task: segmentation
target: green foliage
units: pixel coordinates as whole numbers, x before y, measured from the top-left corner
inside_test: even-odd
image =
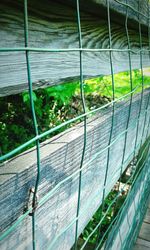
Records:
[[[39,133],[41,133],[51,128],[60,124],[65,121],[77,116],[83,112],[80,94],[80,85],[78,81],[73,83],[67,83],[62,85],[58,85],[44,89],[39,89],[32,92],[33,100],[35,105],[35,109],[37,117]],[[28,92],[21,93],[22,94],[0,98],[0,139],[1,137],[0,146],[0,153],[4,154],[17,147],[28,140],[34,137],[34,133],[32,117],[30,105],[30,97]],[[112,97],[112,83],[111,76],[104,76],[84,81],[84,88],[87,110],[92,110],[110,101]],[[114,75],[115,85],[115,99],[130,92],[130,76],[129,72],[125,72]],[[132,72],[133,84],[133,88],[139,86],[136,91],[136,92],[141,90],[141,86],[142,78],[140,70],[136,70]],[[150,83],[150,76],[144,76],[144,87],[148,87]],[[57,134],[67,128],[66,127],[57,131]]]
[[[73,83],[68,83],[43,89],[39,89],[32,92],[33,101],[34,101],[39,133],[41,133],[70,119],[82,113],[83,111],[80,94],[80,85],[78,81]],[[17,147],[35,136],[30,105],[30,97],[28,92],[21,93],[22,94],[0,98],[0,154],[4,154]],[[98,78],[87,80],[84,83],[84,88],[87,110],[91,110],[96,108],[111,100],[112,98],[112,80],[111,76],[103,76]],[[88,224],[81,236],[82,240],[86,240],[91,232],[92,232],[104,214],[116,195],[116,191],[112,191],[105,200],[104,210],[100,207]],[[119,210],[123,203],[125,196],[119,198],[116,208],[113,205],[109,210],[102,223],[100,228],[100,232],[97,230],[92,236],[88,242],[95,245],[99,232],[102,236]],[[131,91],[130,82],[130,76],[129,72],[125,72],[114,75],[115,87],[115,98],[118,98],[130,92]],[[141,91],[142,76],[140,70],[132,71],[133,89],[136,88],[136,93]],[[150,77],[145,75],[144,78],[144,88],[150,87]],[[65,127],[50,135],[51,136],[64,130],[67,127]],[[71,123],[68,127],[72,125]],[[33,143],[30,147],[34,145]]]
[[[85,81],[87,86],[85,88],[85,92],[97,93],[101,94],[110,98],[112,98],[112,77],[110,76],[104,76],[94,79],[87,80]],[[123,95],[127,94],[131,91],[130,76],[130,72],[128,71],[126,72],[122,72],[114,75],[115,91],[115,98],[118,98],[122,96]],[[140,70],[135,70],[133,71],[132,72],[132,79],[133,89],[137,88],[136,89],[135,93],[141,91],[142,83],[142,75]],[[143,78],[144,88],[146,88],[150,86],[150,77],[146,75],[145,74]]]
[[[25,103],[28,103],[29,105],[30,101],[30,96],[28,92],[24,92],[22,95],[24,104]],[[32,91],[32,95],[34,103],[36,100],[37,102],[37,97],[34,91]]]
[[[46,94],[50,97],[53,97],[58,104],[58,105],[62,106],[60,105],[65,105],[69,104],[70,101],[72,97],[75,93],[76,91],[79,87],[79,83],[75,82],[72,84],[67,84],[55,86],[45,89]]]
[[[98,238],[98,236],[100,233],[102,237],[104,234],[108,227],[108,226],[111,222],[114,217],[114,210],[115,212],[114,206],[110,207],[106,215],[106,211],[116,196],[118,191],[114,190],[106,197],[104,206],[104,210],[102,212],[102,207],[99,208],[92,218],[88,224],[80,237],[86,240],[88,237],[93,231],[102,218],[103,216],[104,218],[101,224],[101,225],[90,238],[88,242],[94,244],[95,244]]]
[[[34,133],[32,117],[30,105],[30,96],[28,92],[24,92],[24,93],[17,95],[0,98],[0,136],[1,140],[0,145],[0,150],[2,154],[4,154],[15,148],[30,139],[34,137]],[[79,83],[75,83],[71,84],[66,84],[58,86],[54,86],[46,89],[39,89],[32,92],[32,95],[35,106],[35,111],[37,116],[39,133],[41,133],[49,129],[54,126],[58,125],[68,119],[76,115],[73,112],[73,108],[69,107],[69,105],[74,95],[77,88],[79,89]],[[57,131],[61,133],[61,130]],[[33,146],[33,144],[29,146]]]
[[[82,239],[83,243],[82,244],[88,239],[87,248],[89,243],[90,244],[94,247],[100,238],[104,237],[103,240],[102,245],[107,238],[111,228],[110,226],[114,219],[118,214],[120,210],[124,203],[127,196],[128,190],[125,191],[127,192],[123,192],[117,197],[118,193],[118,190],[114,188],[108,195],[105,199],[104,201],[103,212],[102,210],[102,206],[99,207],[99,208],[94,215],[87,225],[83,232],[80,236],[79,239],[79,243]],[[101,223],[99,227],[95,230],[96,227],[101,220]],[[94,229],[95,231],[96,232],[92,233]],[[90,238],[87,237],[91,236],[90,237]],[[107,234],[106,232],[107,230]]]

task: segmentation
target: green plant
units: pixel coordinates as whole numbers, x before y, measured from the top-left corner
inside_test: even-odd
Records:
[[[32,93],[38,124],[39,134],[51,128],[60,124],[65,121],[77,116],[83,112],[80,94],[80,86],[79,82],[74,82],[36,90]],[[15,148],[35,136],[30,105],[30,97],[28,91],[21,94],[0,98],[0,139],[1,137],[0,146],[0,154],[4,154]],[[84,88],[87,111],[94,109],[112,100],[112,83],[111,76],[102,76],[94,79],[85,80],[84,84]],[[130,75],[128,71],[114,75],[115,85],[115,99],[130,92]],[[133,88],[137,87],[136,92],[141,91],[141,86],[142,78],[140,70],[135,70],[132,72],[133,84]],[[144,76],[144,88],[148,87],[150,84],[150,76]],[[64,130],[67,127],[65,127],[50,135],[51,136]],[[73,125],[71,123],[68,127]],[[32,147],[34,143],[29,146]]]
[[[104,208],[102,212],[102,206],[98,209],[88,224],[80,237],[86,240],[90,234],[91,233],[92,233],[94,229],[100,221],[105,214],[108,208],[116,196],[118,191],[114,190],[113,191],[109,193],[109,194],[106,198],[104,204]],[[95,232],[90,238],[88,242],[94,244],[96,243],[99,233],[102,237],[111,222],[114,216],[114,206],[111,206],[108,211],[101,224],[100,228],[98,228]]]

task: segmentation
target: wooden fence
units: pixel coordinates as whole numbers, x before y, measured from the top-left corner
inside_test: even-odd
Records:
[[[76,8],[72,5],[74,1],[52,1],[50,0],[38,1],[33,0],[28,2],[29,24],[29,39],[30,57],[31,71],[33,87],[49,86],[67,81],[69,82],[78,79],[80,74],[79,66],[80,62],[79,58],[78,31],[76,13]],[[25,52],[24,49],[24,14],[23,1],[0,0],[0,47],[5,51],[1,52],[0,67],[0,96],[8,95],[12,93],[17,93],[28,88],[28,83]],[[85,2],[81,0],[81,19],[83,47],[83,72],[84,78],[95,77],[95,76],[111,74],[110,66],[109,35],[108,31],[107,12],[106,4],[104,0],[89,0]],[[124,71],[129,69],[129,64],[128,45],[125,27],[125,21],[126,7],[119,4],[114,0],[110,0],[110,4],[112,43],[112,47],[114,50],[112,54],[114,72]],[[140,50],[138,17],[138,13],[129,8],[129,16],[128,27],[129,31],[132,62],[132,69],[140,69]],[[140,10],[142,14],[140,18],[142,37],[142,63],[144,68],[149,65],[149,52],[145,50],[149,48],[148,33],[148,20],[143,16],[148,15],[147,0],[140,1]],[[138,1],[131,0],[130,3],[134,10],[138,10]],[[6,51],[9,48],[22,48],[22,51]],[[63,52],[55,52],[58,49]]]
[[[81,160],[84,134],[83,129],[83,124],[80,124],[41,144],[41,179],[39,187],[39,201],[52,190],[46,202],[40,205],[37,210],[36,215],[37,226],[36,231],[38,242],[38,249],[46,249],[52,240],[58,235],[69,225],[71,221],[74,221],[73,225],[57,239],[52,249],[70,249],[74,241],[75,220],[76,216],[79,170],[79,165]],[[87,223],[101,203],[107,160],[108,148],[108,139],[111,127],[111,107],[89,119],[87,129],[87,145],[82,176],[81,201],[79,225],[79,233],[81,233]],[[36,148],[26,152],[3,164],[0,169],[1,197],[1,207],[0,211],[1,217],[1,229],[4,231],[22,214],[27,204],[29,197],[29,188],[35,185],[36,169]],[[112,141],[110,147],[110,161],[106,187],[106,194],[108,194],[120,176],[120,172],[124,143],[126,127],[128,116],[129,100],[127,100],[117,103],[114,118],[115,125],[113,131]],[[28,216],[2,243],[2,249],[8,249],[13,247],[15,249],[23,249],[28,246],[28,249],[32,248],[31,239],[31,218]],[[132,105],[131,113],[131,117],[129,125],[124,164],[123,169],[125,169],[133,158],[136,134],[138,110],[139,110],[140,95],[135,95]],[[147,103],[150,90],[147,89],[144,95],[139,123],[139,133],[136,148],[136,153],[141,145],[141,139],[145,116],[145,108]],[[149,132],[150,106],[149,106],[144,130],[143,143],[145,137]],[[63,179],[65,181],[60,184]]]
[[[79,64],[78,38],[75,6],[73,1],[53,1],[49,0],[37,1],[33,0],[28,2],[29,20],[29,47],[24,49],[23,5],[22,1],[0,0],[0,96],[18,93],[28,88],[28,84],[25,53],[25,49],[30,52],[31,77],[35,88],[48,86],[78,79],[80,75]],[[120,177],[126,131],[127,138],[123,168],[124,171],[132,159],[144,142],[146,138],[150,133],[149,123],[150,115],[150,106],[149,102],[150,88],[144,90],[142,104],[140,109],[141,93],[133,95],[129,125],[126,130],[129,115],[130,99],[126,98],[115,103],[114,124],[112,128],[112,105],[98,112],[93,116],[88,118],[87,125],[87,141],[82,174],[81,199],[79,218],[79,235],[101,203],[104,185],[104,178],[106,170],[108,151],[110,147],[110,157],[106,187],[106,196]],[[36,218],[36,229],[37,249],[69,250],[74,243],[78,193],[79,169],[82,155],[84,132],[84,124],[80,123],[60,134],[40,144],[41,164],[41,177],[38,192],[38,207],[35,214]],[[29,203],[29,189],[34,186],[37,172],[36,148],[33,148],[3,163],[0,168],[0,183],[1,189],[0,198],[0,224],[1,232],[5,233],[24,213]],[[107,7],[104,0],[81,1],[81,19],[83,38],[83,78],[90,78],[101,75],[111,74],[110,63],[110,50],[108,49],[109,39],[107,17]],[[142,61],[142,67],[149,66],[149,47],[148,30],[149,24],[145,16],[149,9],[146,1],[140,1],[140,10],[143,16],[140,20],[140,26],[142,30],[142,49],[139,40],[139,17],[137,13],[138,5],[136,1],[131,1],[131,7],[129,13],[129,29],[132,69],[139,69]],[[125,27],[126,15],[126,6],[112,0],[110,6],[112,37],[112,58],[114,72],[129,70],[129,52]],[[0,243],[1,250],[7,249],[26,250],[32,249],[32,229],[31,216],[24,218]],[[113,129],[111,143],[109,146],[109,137],[111,129]],[[136,141],[137,125],[139,133]],[[9,48],[16,48],[15,52]],[[140,110],[140,118],[138,116]]]
[[[112,231],[109,236],[108,240],[105,245],[105,249],[110,249],[114,250],[118,249],[123,250],[128,249],[128,250],[132,249],[135,242],[135,240],[137,236],[146,212],[147,207],[149,203],[150,193],[149,194],[150,186],[150,161],[149,152],[146,160],[144,164],[143,163],[143,168],[138,177],[129,195],[128,199],[119,219],[115,225],[114,226]]]

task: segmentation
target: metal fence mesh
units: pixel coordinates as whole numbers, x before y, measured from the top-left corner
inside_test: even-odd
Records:
[[[137,145],[137,140],[139,132],[139,125],[144,89],[144,81],[142,60],[143,54],[141,25],[140,21],[143,16],[147,19],[148,33],[149,47],[147,51],[150,53],[150,34],[149,23],[150,19],[149,12],[149,1],[147,2],[148,6],[147,8],[148,12],[147,16],[140,12],[140,8],[138,11],[134,9],[129,5],[129,1],[123,2],[117,0],[113,0],[126,9],[126,13],[125,26],[128,48],[124,50],[118,49],[113,49],[112,42],[112,38],[110,14],[110,1],[106,0],[107,4],[108,31],[109,33],[109,48],[105,49],[87,49],[82,47],[82,31],[80,17],[80,13],[79,0],[76,0],[76,10],[78,30],[78,35],[79,47],[72,49],[60,49],[32,48],[29,46],[28,7],[27,0],[24,0],[24,33],[25,43],[24,47],[14,48],[0,48],[0,52],[19,51],[24,51],[26,55],[26,60],[27,70],[30,101],[35,137],[8,153],[0,157],[0,161],[4,161],[18,153],[34,142],[36,142],[37,162],[37,174],[35,188],[33,194],[33,198],[32,207],[23,214],[19,218],[15,223],[0,236],[0,240],[4,240],[28,215],[31,215],[32,223],[32,238],[33,250],[37,249],[36,242],[37,241],[36,236],[36,209],[47,201],[55,192],[56,188],[53,189],[37,203],[37,194],[40,181],[41,166],[40,155],[40,140],[55,131],[82,118],[84,121],[84,138],[81,162],[78,170],[72,176],[78,175],[79,182],[78,185],[78,196],[76,217],[66,229],[65,225],[64,228],[54,239],[50,244],[48,249],[53,249],[54,244],[60,236],[74,224],[76,225],[75,227],[74,244],[73,249],[76,250],[78,247],[78,238],[79,234],[78,229],[78,225],[80,217],[80,207],[82,176],[83,166],[87,141],[87,117],[91,114],[110,106],[112,107],[111,128],[107,150],[107,164],[105,173],[105,177],[103,181],[103,190],[101,210],[101,219],[82,246],[81,249],[85,248],[90,238],[96,230],[100,230],[102,222],[111,206],[113,206],[116,202],[121,192],[118,187],[118,193],[105,213],[103,214],[105,202],[106,192],[105,188],[109,170],[110,156],[110,146],[114,143],[112,139],[114,124],[114,118],[115,106],[118,101],[115,96],[115,85],[113,65],[113,57],[112,59],[113,52],[119,51],[128,53],[130,72],[130,93],[127,94],[121,97],[120,100],[128,97],[130,101],[127,122],[125,130],[123,132],[125,135],[124,146],[121,165],[120,168],[120,177],[122,174],[125,161],[125,155],[129,123],[131,116],[131,109],[134,93],[137,88],[133,88],[132,75],[132,53],[139,53],[142,80],[141,85],[141,94],[139,112],[135,122],[136,130],[136,136],[134,148],[134,152],[131,152],[134,159],[136,155],[136,149],[141,147],[143,143],[143,137],[145,132],[147,142],[146,148],[149,148],[149,124],[146,132],[145,129],[145,125],[147,121],[147,112],[149,111],[150,99],[150,93],[148,99],[144,113],[142,137],[139,145]],[[62,53],[65,52],[71,52],[74,51],[79,52],[80,64],[80,89],[83,112],[82,114],[51,129],[41,134],[39,134],[34,102],[33,98],[32,77],[30,66],[30,52]],[[83,52],[105,52],[105,51],[109,52],[110,65],[112,80],[112,100],[109,104],[91,111],[87,112],[85,100],[84,89],[83,64]],[[129,8],[138,13],[139,23],[139,37],[140,49],[134,52],[130,45],[130,38],[128,30],[128,16]],[[103,236],[99,235],[95,249],[100,249],[102,243],[106,235],[116,220],[116,217],[111,223],[107,231]],[[143,191],[140,203],[139,210],[147,196],[147,192]],[[137,176],[133,174],[123,188],[132,180],[134,185]],[[122,214],[119,218],[118,223],[122,223],[119,221],[124,219]],[[57,184],[60,185],[67,180],[68,177]],[[143,173],[145,174],[148,168],[144,167]],[[143,167],[147,161],[147,157],[142,165]],[[111,237],[107,244],[111,244]],[[131,193],[135,192],[132,188]],[[121,249],[125,249],[122,245]],[[135,165],[138,166],[138,161]],[[139,9],[140,7],[140,0],[139,2]],[[143,217],[141,216],[141,221]],[[140,174],[141,169],[139,171]],[[120,180],[119,185],[120,187]]]

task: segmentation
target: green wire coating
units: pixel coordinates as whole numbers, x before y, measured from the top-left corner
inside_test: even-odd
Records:
[[[141,112],[143,100],[144,88],[144,80],[143,69],[142,56],[142,52],[140,52],[140,65],[141,69],[142,83],[141,97],[139,110],[137,120],[137,127],[136,132],[135,143],[135,147],[136,149],[137,138],[138,140],[139,128],[139,124]],[[140,50],[142,47],[142,41],[141,26],[140,19],[140,15],[138,15],[139,27],[139,38]],[[138,11],[140,8],[140,0],[138,0]]]
[[[142,191],[141,190],[139,197],[137,208],[140,212],[140,217],[141,217],[139,221],[140,221],[139,226],[138,224],[140,230],[140,224],[142,223],[144,216],[141,215],[144,215],[146,210],[148,199],[147,200],[148,196],[147,198],[148,195],[144,195]],[[132,231],[134,227],[134,223],[136,228],[137,227],[137,223],[136,218],[135,216],[133,223],[131,224],[133,225],[130,229],[130,230],[126,236],[124,242],[124,246],[130,246],[128,245],[133,244],[133,242],[132,244],[133,240],[128,240],[128,236],[131,230]],[[147,172],[143,171],[142,174],[142,178],[140,179],[145,179],[145,176]],[[144,184],[142,190],[144,189],[146,190],[145,186],[147,185],[146,181],[144,181]],[[145,204],[146,204],[144,213],[143,212],[143,207],[141,207]],[[123,249],[126,249],[126,247],[123,247]],[[135,237],[134,235],[131,237]],[[142,197],[143,195],[143,199]],[[136,231],[135,232],[136,234]]]
[[[149,17],[147,21],[148,21],[148,26],[147,24],[148,28],[148,34],[149,48],[150,50],[150,18],[149,20],[150,16],[150,11],[149,4],[149,0],[148,1],[147,5],[148,4],[147,8],[148,10],[148,15]],[[144,136],[145,126],[146,125],[147,113],[145,113],[144,123],[143,126],[142,136],[141,139],[142,137],[141,141],[141,145],[142,147],[143,140],[142,140]],[[148,111],[148,108],[150,104],[150,92],[148,98],[148,99],[146,107],[146,111]],[[149,56],[150,58],[150,54],[149,52]]]
[[[129,60],[130,76],[130,88],[131,92],[129,93],[131,93],[130,102],[128,116],[126,127],[127,132],[125,134],[125,138],[123,152],[122,161],[120,175],[121,177],[122,173],[123,168],[122,170],[122,168],[124,161],[126,149],[127,140],[128,132],[127,134],[129,125],[131,114],[131,109],[132,105],[133,93],[132,94],[133,89],[132,74],[132,70],[131,55],[130,51],[128,52]],[[128,49],[130,49],[130,41],[128,29],[128,8],[129,8],[127,4],[126,13],[126,17],[125,24],[127,39],[128,45]],[[127,3],[127,1],[129,0],[126,0],[126,5]],[[120,180],[119,182],[119,187],[120,185]]]
[[[100,225],[103,221],[107,214],[109,210],[115,202],[120,194],[130,182],[132,180],[134,184],[137,177],[144,165],[146,161],[146,159],[141,166],[135,176],[134,174],[133,174],[124,185],[122,188],[122,190],[118,192],[117,196],[114,199],[109,206],[107,210],[103,216],[98,224],[88,237],[83,245],[80,250],[84,249],[89,240],[94,233],[99,227]],[[52,249],[52,248],[62,234],[63,234],[78,220],[80,216],[82,216],[87,210],[91,203],[91,201],[87,202],[89,203],[86,203],[85,207],[80,213],[78,219],[77,217],[74,219],[72,221],[66,228],[61,231],[51,243],[48,249],[48,250]],[[142,158],[147,148],[148,146],[149,148],[149,143],[148,143],[142,153],[142,154],[137,163],[138,164]],[[96,193],[99,193],[99,189],[98,192]]]
[[[120,210],[117,223],[113,230],[111,234],[112,237],[109,237],[108,241],[110,245],[111,244],[112,244],[113,239],[111,238],[115,237],[115,234],[117,234],[116,228],[120,227],[118,226],[119,222],[120,224],[122,219],[123,213],[125,213],[124,210],[126,211],[125,208],[122,210]],[[132,186],[130,190],[130,193],[131,191],[134,186],[139,174],[143,168],[143,167],[146,162],[149,155],[149,153],[147,153],[147,156],[145,160],[141,166],[140,167],[133,180]],[[127,245],[129,250],[130,249],[128,244],[131,242],[127,242],[128,236],[127,234],[125,241],[124,242],[124,246],[126,243],[126,247]],[[149,140],[147,145],[144,151],[148,148],[149,150],[150,146],[149,148],[150,144],[150,140]],[[132,196],[128,195],[126,199],[128,200],[128,198],[132,199]],[[134,226],[131,227],[130,225],[130,229],[133,230],[133,227],[134,229],[137,225],[136,224],[134,228]],[[144,177],[145,175],[146,171],[147,173],[147,168],[145,173],[145,171],[144,170],[142,174],[143,174]],[[128,249],[123,247],[123,245],[121,249],[125,249],[123,250]],[[147,183],[145,182],[144,182],[145,184]],[[142,203],[145,204],[145,202]],[[127,205],[123,206],[126,207],[126,206]],[[134,224],[134,223],[135,222],[131,223]],[[144,155],[144,152],[143,153]],[[140,163],[140,160],[139,161]],[[146,199],[145,200],[146,202]],[[139,208],[140,210],[140,207]],[[141,211],[142,213],[142,210]]]
[[[25,143],[21,145],[15,149],[8,153],[0,157],[0,161],[2,161],[6,160],[14,155],[18,152],[25,148],[34,142],[35,142],[40,139],[47,136],[61,128],[80,119],[85,117],[86,116],[93,114],[110,106],[114,103],[115,103],[121,100],[130,96],[131,92],[129,93],[127,93],[127,94],[115,99],[115,100],[108,103],[98,108],[87,112],[82,114],[63,123],[42,133],[29,140]],[[132,92],[133,93],[137,90],[140,85],[137,85]]]
[[[133,95],[132,91],[133,91],[132,73],[132,67],[131,58],[130,45],[130,41],[128,27],[128,7],[129,9],[128,3],[127,5],[128,0],[126,0],[126,14],[125,25],[127,40],[129,52],[128,53],[129,58],[130,78],[130,87],[131,93],[129,109],[127,122],[126,127],[127,132],[125,134],[124,146],[123,151],[121,167],[120,172],[120,176],[122,176],[123,172],[123,167],[125,156],[126,148],[128,133],[128,129],[131,116],[131,111]],[[120,178],[119,180],[118,191],[119,191],[121,180]],[[118,204],[118,199],[115,205],[115,208]]]
[[[49,192],[42,198],[39,201],[39,206],[41,206],[50,199],[57,189],[59,189],[62,184],[63,184],[74,177],[78,175],[77,174],[81,171],[81,169],[79,169],[74,172],[74,173],[70,175],[66,178],[60,182]],[[95,158],[106,150],[107,150],[107,147],[105,148],[104,149],[100,151],[91,158],[87,163],[83,165],[82,170],[85,169],[89,163],[91,163]],[[132,160],[133,156],[133,152],[131,152],[131,153],[127,159],[126,159],[124,163],[125,165]],[[110,147],[116,142],[118,141],[121,136],[125,133],[125,130],[123,134],[123,132],[119,135],[118,136],[110,145]],[[7,234],[5,231],[4,234],[3,233],[1,237],[0,235],[0,241],[6,237],[7,235]],[[138,151],[140,145],[141,144],[137,145],[137,150],[135,151]],[[20,223],[22,221],[24,217],[20,220],[21,219],[18,219]],[[27,215],[31,212],[31,211],[32,210],[28,211]],[[16,227],[18,225],[17,221],[16,223]],[[147,130],[147,134],[149,129],[149,127]],[[136,120],[135,123],[133,125],[137,124],[136,123]],[[150,128],[150,125],[149,126]],[[144,155],[144,152],[143,153]],[[91,169],[91,166],[90,167]]]
[[[143,151],[141,156],[138,160],[136,164],[136,169],[137,167],[144,155],[146,150],[149,149],[150,151],[150,138],[148,138],[148,132],[150,128],[150,119],[149,117],[149,121],[148,125],[149,123],[147,130],[147,134],[146,138],[148,141],[148,142],[144,150]],[[146,159],[145,160],[141,166],[140,167],[138,171],[135,176],[134,178],[134,172],[133,174],[134,180],[132,184],[132,186],[134,185],[137,178],[146,161]],[[149,154],[149,153],[148,151],[146,158],[147,158]],[[112,242],[112,240],[110,237],[109,241]],[[121,215],[123,212],[124,211],[120,211]],[[121,216],[118,218],[121,219]],[[138,235],[138,231],[137,229],[137,233]],[[126,243],[128,246],[127,242]],[[125,247],[124,250],[126,249]],[[112,234],[113,236],[113,233]]]
[[[111,143],[113,133],[114,123],[115,104],[116,103],[113,103],[112,108],[112,113],[111,128],[109,137],[108,148],[107,159],[106,170],[103,184],[104,190],[103,188],[102,199],[102,206],[101,213],[100,217],[101,217],[104,209],[105,191],[105,187],[106,185],[108,172],[109,168],[110,156],[110,150],[111,148],[109,146]],[[107,15],[108,25],[109,43],[109,48],[112,48],[112,44],[111,29],[110,15],[110,11],[109,0],[106,0],[107,8]],[[112,81],[112,99],[114,102],[115,98],[115,88],[114,77],[113,66],[112,55],[112,51],[110,51],[109,54],[110,62],[110,66]],[[99,234],[97,238],[97,241],[96,246],[101,236],[100,235],[100,227],[99,230]]]
[[[27,0],[24,0],[24,37],[25,47],[7,48],[0,48],[0,52],[7,52],[11,51],[15,52],[24,51],[26,56],[27,73],[29,89],[30,101],[35,137],[8,153],[0,157],[0,161],[6,160],[14,155],[34,142],[36,143],[37,163],[37,174],[35,184],[35,190],[34,190],[32,207],[25,213],[19,217],[19,219],[0,236],[0,240],[5,239],[30,213],[32,216],[32,242],[33,250],[36,250],[36,238],[35,225],[36,219],[35,215],[36,203],[36,195],[37,195],[40,178],[40,139],[65,126],[82,118],[84,118],[83,127],[84,131],[84,135],[82,155],[79,169],[60,182],[42,198],[38,202],[39,207],[46,203],[62,184],[63,184],[73,177],[79,180],[78,190],[77,209],[76,216],[66,228],[64,227],[62,231],[58,233],[47,249],[52,249],[58,238],[68,230],[73,225],[75,225],[75,239],[74,250],[77,250],[78,230],[78,225],[80,217],[86,212],[90,205],[91,200],[80,210],[80,204],[82,180],[82,171],[97,157],[105,151],[108,150],[107,155],[107,164],[103,186],[102,205],[102,213],[104,208],[105,190],[109,168],[110,154],[110,150],[113,144],[115,143],[123,136],[125,137],[123,153],[120,169],[121,175],[125,165],[133,159],[142,145],[142,139],[144,135],[147,116],[147,112],[149,111],[150,93],[149,95],[146,107],[142,114],[144,117],[143,129],[140,143],[137,146],[137,142],[139,131],[139,125],[141,114],[144,90],[144,81],[142,57],[144,52],[148,52],[150,56],[150,28],[149,24],[150,18],[150,13],[148,9],[148,16],[147,16],[140,12],[140,5],[138,11],[128,4],[120,2],[119,0],[113,0],[116,2],[126,7],[126,17],[125,24],[128,47],[127,49],[118,49],[112,48],[111,35],[110,9],[109,4],[109,0],[107,0],[108,31],[109,35],[109,48],[104,49],[100,48],[94,49],[82,48],[82,38],[79,3],[79,0],[76,0],[76,6],[78,30],[79,42],[79,48],[65,49],[34,48],[29,46],[28,19]],[[74,52],[72,51],[79,53],[80,57],[80,88],[83,111],[84,113],[51,129],[41,134],[38,133],[38,125],[36,117],[35,108],[33,99],[31,74],[29,52],[57,53],[70,52]],[[86,107],[84,94],[83,71],[83,52],[101,52],[103,51],[109,52],[112,81],[112,101],[104,106],[88,112],[86,111]],[[112,105],[112,124],[110,133],[108,146],[101,150],[91,157],[91,159],[83,165],[85,154],[87,139],[87,116],[103,109]],[[125,161],[125,154],[131,113],[132,97],[138,86],[133,89],[132,76],[132,70],[131,53],[138,54],[140,55],[140,63],[142,79],[142,87],[140,105],[137,121],[133,123],[137,126],[134,150]],[[112,54],[114,52],[127,52],[129,56],[130,82],[131,91],[127,94],[115,100],[115,89]],[[129,96],[130,97],[130,101],[128,118],[125,130],[121,133],[112,141],[114,122],[115,103]],[[130,41],[128,29],[128,10],[129,8],[138,13],[139,27],[139,37],[140,49],[132,50],[130,46]],[[121,191],[118,190],[118,192],[116,196],[109,206],[107,210],[101,218],[99,222],[86,240],[81,248],[81,250],[85,248],[89,240],[96,231],[100,231],[100,227],[109,210],[117,200],[117,199],[128,183],[132,180],[132,185],[133,187],[138,176],[146,162],[149,151],[145,160],[139,168],[137,173],[134,172],[125,184]],[[143,49],[142,44],[142,34],[141,30],[140,15],[148,19],[148,26],[149,49]],[[114,223],[118,223],[124,210],[120,210],[116,218],[115,217],[101,239],[99,234],[97,241],[96,250],[100,249],[100,247],[105,237]],[[149,149],[150,143],[149,135],[150,121],[150,116],[146,136],[148,142],[140,157],[136,163],[137,167],[143,156],[146,150]],[[132,242],[128,242],[128,235],[123,243],[120,237],[122,247],[127,244],[132,245],[137,233],[138,232],[134,232],[132,238]],[[140,208],[142,207],[141,202],[142,199],[144,203],[144,199],[141,195],[138,200]],[[144,211],[141,213],[139,226],[143,217]],[[146,190],[146,181],[143,186],[143,190]],[[145,173],[143,170],[143,181],[145,177]],[[99,194],[101,190],[98,190],[96,194]],[[127,200],[132,199],[128,195]],[[132,191],[132,187],[130,188],[129,194]],[[136,223],[133,220],[132,224]]]
[[[32,242],[33,250],[37,249],[36,248],[35,228],[35,213],[36,199],[38,188],[40,177],[40,146],[39,139],[37,139],[36,142],[37,163],[37,175],[36,179],[32,205],[33,209],[32,214]],[[31,75],[30,64],[29,56],[29,52],[27,49],[26,54],[27,72],[28,77],[29,91],[30,99],[30,103],[32,115],[33,124],[34,126],[35,136],[38,136],[38,126],[36,117],[34,104],[32,90],[33,92],[32,85]],[[25,47],[29,46],[28,45],[28,15],[27,4],[27,0],[24,0],[24,23],[25,41]]]
[[[130,5],[126,3],[122,2],[118,0],[113,0],[116,2],[122,5],[123,6],[130,8],[130,9],[139,15],[139,14],[144,17],[146,18],[150,18],[144,14],[143,13],[138,10],[140,9],[137,10]]]
[[[13,231],[15,227],[17,227],[20,222],[27,216],[28,216],[28,215],[31,211],[33,209],[29,209],[31,210],[27,211],[27,213],[20,217],[18,221],[10,228],[8,228],[10,229],[6,231],[0,238],[0,240],[3,240],[9,233]],[[49,198],[51,197],[46,197],[47,199],[44,200],[45,197],[43,197],[43,199],[41,199],[40,203],[39,201],[39,206],[43,205],[48,199]],[[142,159],[144,153],[146,152],[144,152],[146,149],[146,147],[144,151],[143,151],[142,155],[137,163],[137,165],[139,161],[140,163],[141,157]],[[82,213],[79,215],[81,216],[83,212],[82,210]],[[87,206],[85,209],[86,212],[87,208]],[[132,160],[132,156],[131,154],[131,158]],[[90,201],[89,204],[90,206]],[[148,144],[147,146],[149,146]],[[72,222],[71,224],[73,224]],[[140,172],[140,169],[139,170]],[[136,177],[135,178],[136,180]]]
[[[139,54],[141,52],[150,52],[150,50],[146,49],[141,49],[143,50],[137,49],[138,50],[127,49],[103,48],[92,48],[94,49],[86,48],[79,48],[61,49],[56,49],[44,48],[26,47],[19,47],[11,48],[7,47],[5,48],[0,48],[0,52],[17,52],[22,51],[39,52],[55,53],[72,52],[78,52],[82,51],[87,52],[107,52],[111,51],[116,52],[129,52],[129,51],[133,53],[134,54]]]
[[[132,179],[133,183],[132,185],[134,185],[135,181],[136,180],[138,175],[142,169],[144,164],[147,161],[145,160],[143,164],[140,167],[136,175],[132,174],[130,178],[128,180],[124,185],[122,188],[122,190],[118,192],[117,196],[114,199],[111,203],[104,215],[105,217],[108,211],[116,201],[119,196],[124,189],[125,191],[125,187],[129,184],[127,183],[130,183]],[[96,250],[98,250],[99,249],[106,234],[107,234],[111,227],[115,220],[116,222],[117,218],[119,218],[121,211],[121,209],[115,218],[114,217],[111,223],[105,233],[101,239],[99,243],[96,247]],[[101,220],[98,224],[88,237],[88,238],[85,242],[81,249],[81,250],[85,248],[85,247],[88,242],[88,241],[97,229],[98,227],[102,222]],[[150,146],[149,145],[148,143],[144,151]],[[143,158],[142,157],[144,153],[143,153],[141,157],[139,158]],[[128,196],[125,198],[128,199]],[[126,201],[125,199],[125,201],[124,204]],[[131,193],[131,190],[130,191]]]
[[[87,116],[84,116],[84,138],[83,145],[82,156],[80,166],[79,179],[78,193],[77,208],[76,218],[77,218],[76,222],[75,233],[75,239],[74,250],[78,249],[77,248],[78,230],[79,218],[78,220],[80,208],[81,187],[82,183],[82,170],[84,159],[86,149],[87,135]],[[80,52],[80,88],[81,96],[83,111],[84,115],[86,112],[86,108],[84,92],[83,75],[83,59],[82,50]],[[81,30],[80,13],[79,4],[79,0],[76,0],[77,21],[78,28],[79,44],[79,48],[82,49],[82,36]]]

